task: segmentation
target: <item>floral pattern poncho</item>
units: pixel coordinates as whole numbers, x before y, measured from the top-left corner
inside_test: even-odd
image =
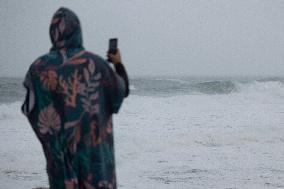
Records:
[[[42,145],[47,164],[47,172],[51,189],[116,189],[116,184],[112,114],[117,113],[125,96],[125,83],[121,77],[110,67],[106,61],[98,56],[84,50],[82,43],[82,38],[80,24],[76,15],[71,11],[65,8],[60,8],[55,14],[51,22],[50,31],[51,40],[53,45],[49,53],[38,58],[30,67],[26,75],[24,85],[27,89],[27,96],[22,108],[23,113],[27,116],[30,123],[37,137]]]

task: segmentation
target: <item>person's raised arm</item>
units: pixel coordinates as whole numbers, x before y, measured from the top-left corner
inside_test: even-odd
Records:
[[[129,91],[128,82],[128,78],[125,70],[121,62],[119,51],[115,54],[108,54],[109,62],[113,63],[115,67],[115,71],[112,69],[108,62],[105,62],[102,66],[103,81],[103,85],[105,97],[106,107],[108,107],[110,113],[118,113],[119,110],[124,98],[128,96]]]
[[[129,82],[127,73],[125,68],[123,64],[122,65],[121,57],[119,49],[118,48],[115,54],[109,53],[107,55],[109,62],[110,62],[115,65],[116,73],[121,77],[122,77],[125,83],[125,96],[126,98],[129,94]]]

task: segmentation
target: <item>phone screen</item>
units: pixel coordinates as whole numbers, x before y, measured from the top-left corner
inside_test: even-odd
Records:
[[[113,38],[109,40],[109,53],[116,53],[117,50],[118,40],[117,38]]]

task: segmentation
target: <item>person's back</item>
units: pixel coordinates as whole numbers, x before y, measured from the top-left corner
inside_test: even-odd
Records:
[[[65,8],[60,8],[54,15],[50,28],[50,34],[53,46],[49,53],[37,59],[31,66],[25,78],[24,85],[28,90],[27,96],[25,102],[22,107],[22,110],[29,120],[36,134],[42,145],[47,162],[47,171],[51,189],[76,188],[116,188],[115,162],[114,155],[112,118],[112,114],[118,112],[123,100],[128,94],[128,82],[126,74],[122,64],[116,66],[119,71],[124,72],[121,77],[111,69],[107,62],[98,56],[84,50],[82,43],[82,38],[80,24],[76,15],[71,11]]]

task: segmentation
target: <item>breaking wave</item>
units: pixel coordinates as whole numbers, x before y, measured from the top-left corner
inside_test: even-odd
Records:
[[[267,79],[251,80],[210,80],[206,81],[202,80],[191,80],[169,79],[144,79],[134,80],[133,85],[129,88],[132,89],[132,94],[142,95],[165,94],[163,95],[180,94],[206,94],[210,95],[223,94],[241,93],[250,92],[248,93],[256,92],[277,92],[284,93],[284,79],[278,78],[265,78]]]
[[[207,82],[202,82],[197,84],[193,86],[193,89],[197,92],[203,93],[206,94],[228,94],[234,92],[238,92],[239,90],[238,84],[237,86],[236,83],[231,81],[209,81]]]

